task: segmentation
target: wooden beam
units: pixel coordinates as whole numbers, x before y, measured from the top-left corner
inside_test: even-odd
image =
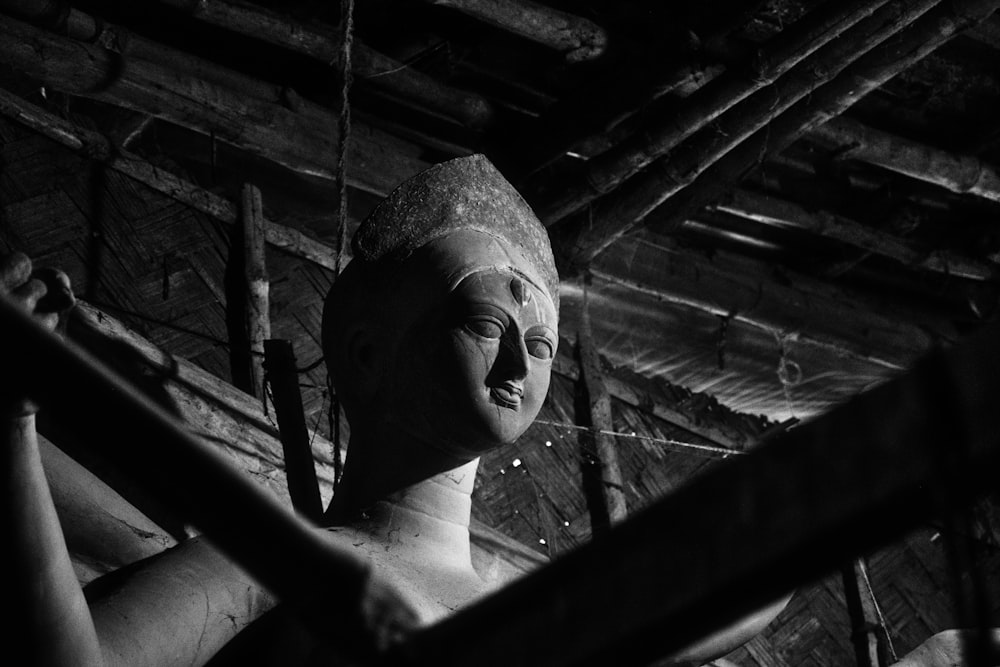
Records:
[[[615,439],[609,433],[614,432],[610,395],[604,381],[604,373],[591,329],[587,296],[582,301],[581,324],[578,333],[577,345],[580,364],[579,378],[585,399],[584,419],[578,420],[592,430],[580,432],[581,439],[582,461],[584,466],[585,486],[594,491],[587,494],[593,536],[605,535],[610,528],[624,520],[627,515],[627,507]]]
[[[238,208],[228,200],[170,173],[123,149],[115,149],[108,138],[96,132],[82,128],[18,97],[0,87],[0,114],[12,119],[75,151],[102,162],[111,168],[149,187],[229,225],[235,225],[239,220]],[[296,230],[264,219],[264,232],[267,243],[291,254],[333,271],[335,267],[336,250]]]
[[[638,129],[630,139],[589,161],[583,178],[537,208],[539,216],[546,225],[552,225],[600,196],[608,193],[700,130],[712,124],[711,132],[702,133],[690,148],[685,147],[684,157],[695,157],[699,164],[708,164],[790,105],[833,77],[851,62],[928,10],[941,0],[921,0],[917,2],[874,0],[852,0],[851,2],[826,4],[783,31],[762,46],[751,69],[729,70],[679,103],[670,114]],[[687,166],[681,175],[693,170]]]
[[[983,281],[991,280],[998,274],[998,267],[989,262],[980,261],[942,250],[926,251],[918,248],[906,240],[830,212],[810,210],[794,202],[744,189],[736,189],[711,205],[712,209],[762,224],[803,230],[822,237],[850,245],[868,252],[895,260],[904,265],[916,269]]]
[[[679,224],[727,189],[765,156],[781,150],[807,131],[840,114],[859,99],[927,55],[956,34],[981,20],[1000,4],[995,0],[966,0],[958,4],[946,3],[927,13],[883,46],[864,55],[835,79],[796,104],[736,146],[722,158],[713,150],[712,162],[698,162],[698,151],[685,149],[685,156],[674,165],[669,155],[656,161],[640,176],[631,180],[600,204],[590,220],[566,227],[558,242],[567,254],[566,264],[583,265],[649,215],[656,220],[669,219],[670,224]],[[718,140],[708,138],[709,144],[728,140],[733,134]],[[664,202],[663,191],[675,193]],[[688,178],[693,170],[701,175],[694,179]],[[678,174],[684,187],[678,187]]]
[[[745,456],[733,457],[617,526],[606,539],[594,541],[485,600],[414,636],[399,652],[400,664],[461,665],[473,654],[478,664],[562,667],[585,665],[641,665],[670,654],[780,595],[830,572],[846,559],[897,539],[937,511],[953,512],[998,484],[994,472],[1000,463],[1000,437],[995,424],[996,403],[1000,396],[1000,332],[994,326],[955,348],[937,351],[904,376],[856,398],[825,416],[795,428]],[[942,510],[942,494],[954,501]]]
[[[337,31],[313,22],[298,21],[284,14],[253,4],[228,0],[155,0],[203,22],[302,54],[338,69],[342,59],[341,38]],[[374,50],[355,38],[352,53],[352,70],[354,77],[396,99],[400,99],[464,125],[481,127],[488,123],[493,113],[490,104],[481,96],[453,88],[417,70]]]
[[[261,194],[258,188],[251,184],[244,184],[241,193],[241,218],[242,226],[245,311],[246,338],[249,345],[250,377],[250,386],[244,389],[249,393],[266,402],[264,383],[264,341],[271,338],[269,284],[266,266],[264,224]]]
[[[997,168],[972,155],[959,154],[933,147],[873,128],[851,119],[840,116],[810,130],[808,136],[836,149],[838,159],[860,161],[879,166],[909,177],[945,188],[951,192],[979,197],[1000,204],[1000,175]]]
[[[774,276],[773,266],[719,251],[710,259],[636,238],[623,239],[594,262],[590,270],[595,278],[649,294],[664,301],[727,317],[778,335],[796,336],[797,340],[892,369],[904,368],[938,340],[953,341],[958,336],[949,321],[907,311],[892,303],[877,301],[789,272],[783,272],[780,280]]]
[[[303,174],[332,180],[336,164],[337,115],[327,109],[300,100],[291,107],[246,96],[239,86],[232,88],[178,74],[167,65],[124,57],[97,46],[76,42],[0,15],[0,60],[55,89],[143,112],[225,142],[250,153],[278,163]],[[372,192],[372,181],[365,169],[378,165],[382,174],[377,173],[374,191],[384,194],[403,179],[399,170],[409,173],[420,170],[410,166],[417,162],[399,154],[387,160],[383,151],[400,143],[373,128],[354,127],[349,162],[357,167],[348,174],[349,184]],[[219,66],[211,65],[212,70],[218,72]]]
[[[765,158],[779,153],[805,133],[840,115],[853,104],[900,72],[911,66],[964,30],[977,24],[1000,6],[999,0],[963,0],[947,3],[929,13],[881,48],[867,54],[836,79],[790,109],[765,128],[760,130],[702,173],[693,183],[649,213],[645,220],[621,223],[629,229],[639,223],[652,225],[662,232],[668,233],[710,203],[717,200]],[[573,243],[575,261],[586,262],[623,233],[622,227],[587,232]]]
[[[477,19],[558,51],[571,63],[593,60],[603,55],[608,41],[607,33],[603,28],[588,19],[527,0],[424,0],[431,4],[449,7]]]

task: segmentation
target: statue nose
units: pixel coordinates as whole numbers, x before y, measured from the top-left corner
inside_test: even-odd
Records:
[[[523,380],[527,375],[529,366],[528,351],[522,335],[512,326],[504,335],[501,340],[500,353],[497,360],[498,370],[504,379]]]

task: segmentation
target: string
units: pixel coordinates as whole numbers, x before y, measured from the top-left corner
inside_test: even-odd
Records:
[[[869,596],[873,604],[882,632],[885,637],[888,649],[894,664],[899,660],[891,637],[889,632],[887,623],[877,599],[868,575],[867,568],[863,563],[859,569]]]
[[[734,454],[741,455],[747,452],[717,446],[705,445],[683,441],[641,435],[634,433],[624,433],[602,429],[595,429],[568,423],[540,419],[536,419],[534,423],[553,427],[587,431],[619,438],[640,440],[656,444],[662,444],[684,449],[688,449],[717,454],[727,457]]]

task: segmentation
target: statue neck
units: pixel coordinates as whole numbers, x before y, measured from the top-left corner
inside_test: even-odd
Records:
[[[468,529],[471,515],[471,497],[478,465],[478,458],[457,467],[438,474],[389,495],[365,508],[359,516],[349,522],[351,526],[391,545],[394,551],[416,559],[432,559],[436,562],[471,567],[471,560]]]

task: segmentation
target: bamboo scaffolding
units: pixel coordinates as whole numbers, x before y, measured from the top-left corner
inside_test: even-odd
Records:
[[[603,55],[608,41],[607,33],[602,27],[587,19],[527,0],[424,0],[430,4],[448,7],[505,30],[558,51],[563,54],[567,61],[575,63],[596,59]]]
[[[848,64],[934,6],[939,0],[922,0],[918,2],[854,0],[848,3],[828,3],[779,34],[762,47],[751,71],[729,70],[681,102],[670,115],[636,131],[632,138],[587,162],[585,177],[537,209],[545,225],[551,225],[604,194],[610,192],[652,162],[675,148],[683,141],[725,114],[712,132],[703,133],[689,152],[705,161],[713,158],[704,158],[724,151],[824,82],[832,78]]]
[[[893,540],[937,512],[954,512],[997,485],[993,472],[1000,463],[1000,436],[995,427],[996,400],[1000,395],[1000,333],[994,325],[958,347],[930,355],[907,374],[866,393],[826,415],[784,433],[745,456],[731,458],[613,529],[607,539],[594,541],[485,600],[412,637],[399,651],[401,664],[459,665],[475,654],[477,664],[561,667],[588,665],[641,665],[670,654],[792,589],[823,576],[848,559]],[[951,499],[943,508],[942,495]]]
[[[767,225],[799,229],[891,259],[911,268],[982,281],[993,280],[1000,268],[989,262],[980,261],[942,250],[927,251],[919,249],[906,240],[826,211],[811,211],[796,203],[773,196],[760,194],[744,189],[736,189],[711,206],[712,209],[734,215],[747,220]]]
[[[613,425],[610,394],[605,384],[600,359],[591,331],[588,301],[584,298],[582,304],[581,325],[578,332],[579,378],[587,398],[584,420],[592,431],[580,433],[585,462],[593,460],[593,466],[584,466],[585,487],[592,490],[587,496],[593,536],[603,535],[627,517],[627,506],[615,439],[607,434],[614,431]]]
[[[634,178],[613,194],[614,201],[601,205],[602,211],[591,220],[564,230],[560,243],[567,265],[584,265],[609,245],[646,218],[663,229],[669,229],[689,218],[704,206],[715,200],[767,156],[781,151],[804,133],[839,115],[857,101],[921,59],[959,33],[990,15],[1000,4],[1000,0],[964,0],[945,4],[929,12],[880,48],[865,54],[832,81],[775,118],[734,148],[720,160],[706,161],[695,166],[700,175],[678,193],[650,210],[649,202],[662,201],[663,183],[652,175],[661,170],[676,174],[668,156],[653,163],[643,177],[645,184]]]
[[[96,132],[79,127],[0,88],[0,114],[9,118],[77,152],[102,162],[111,168],[149,187],[229,225],[239,223],[239,213],[237,207],[226,199],[172,174],[123,149],[116,149],[106,137]],[[330,270],[335,270],[336,250],[293,229],[264,219],[264,232],[267,243]]]
[[[342,58],[340,37],[335,30],[296,20],[282,14],[257,5],[231,0],[202,0],[193,3],[188,0],[154,0],[186,13],[197,20],[266,42],[315,59],[338,69]],[[465,125],[480,127],[488,123],[492,115],[491,105],[480,96],[450,87],[355,40],[352,53],[353,76],[389,95]]]
[[[253,184],[244,184],[241,193],[241,206],[240,213],[243,244],[244,292],[246,337],[249,348],[249,387],[243,387],[247,392],[263,401],[267,401],[264,388],[264,342],[271,338],[269,287],[266,265],[264,223],[261,193]]]
[[[838,159],[857,160],[879,166],[900,174],[945,188],[951,192],[979,197],[1000,204],[1000,174],[995,167],[972,155],[961,155],[915,142],[868,126],[848,118],[838,117],[810,130],[808,136],[838,149]]]

